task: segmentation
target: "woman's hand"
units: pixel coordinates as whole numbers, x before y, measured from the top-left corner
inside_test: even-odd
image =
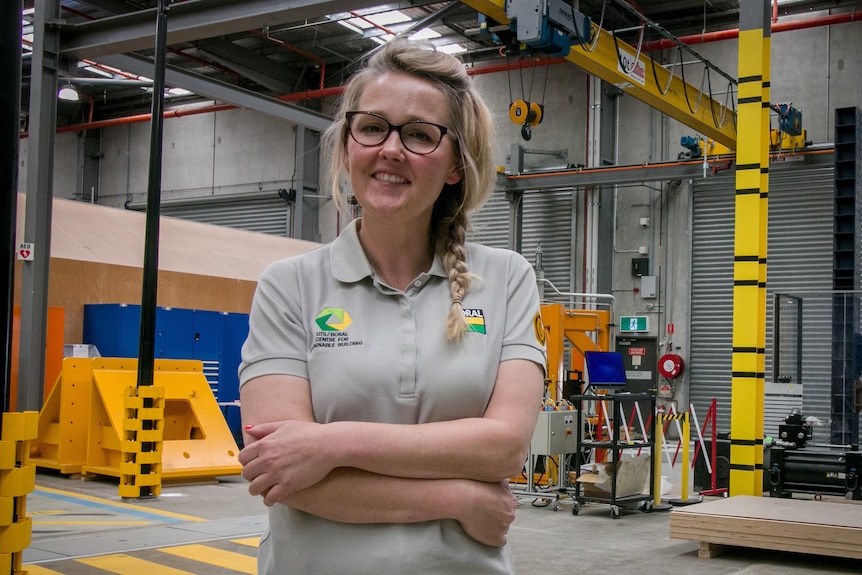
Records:
[[[332,459],[325,450],[326,441],[322,439],[323,425],[304,421],[290,420],[247,426],[243,430],[254,439],[239,453],[239,460],[243,467],[243,477],[249,481],[249,492],[253,495],[263,495],[266,506],[271,506],[287,496],[318,483],[333,470]]]
[[[510,525],[515,518],[518,501],[509,488],[507,482],[489,483],[469,481],[471,493],[464,505],[460,506],[464,513],[457,519],[466,533],[474,539],[486,545],[500,547],[506,544],[506,535]]]

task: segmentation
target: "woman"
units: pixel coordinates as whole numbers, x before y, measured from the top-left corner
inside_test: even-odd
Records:
[[[395,40],[383,47],[348,82],[333,124],[324,136],[325,149],[332,150],[333,193],[338,201],[345,176],[363,213],[332,244],[271,265],[259,280],[240,368],[241,399],[246,445],[240,455],[250,492],[269,506],[269,530],[260,543],[260,574],[509,574],[515,572],[505,538],[517,505],[506,481],[522,470],[542,398],[545,351],[534,272],[521,255],[465,242],[468,212],[483,204],[493,181],[491,117],[458,59],[407,41]]]

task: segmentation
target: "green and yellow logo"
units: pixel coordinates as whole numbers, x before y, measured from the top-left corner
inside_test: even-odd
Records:
[[[477,333],[485,334],[486,332],[485,318],[482,309],[463,309],[464,318],[468,326],[467,331]]]
[[[344,308],[326,308],[315,317],[315,322],[322,331],[335,332],[343,331],[352,323],[352,319]]]

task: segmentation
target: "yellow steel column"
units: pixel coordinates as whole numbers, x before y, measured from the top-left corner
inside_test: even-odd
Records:
[[[740,28],[738,52],[738,110],[735,223],[731,397],[730,495],[762,495],[766,300],[769,139],[770,36],[769,0],[745,0],[740,3]]]

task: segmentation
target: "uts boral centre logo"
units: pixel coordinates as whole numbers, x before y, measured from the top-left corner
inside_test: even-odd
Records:
[[[328,307],[322,310],[315,318],[315,322],[320,331],[315,331],[312,349],[321,348],[340,348],[363,345],[363,341],[352,339],[350,335],[347,331],[348,327],[353,323],[353,319],[344,308]]]

